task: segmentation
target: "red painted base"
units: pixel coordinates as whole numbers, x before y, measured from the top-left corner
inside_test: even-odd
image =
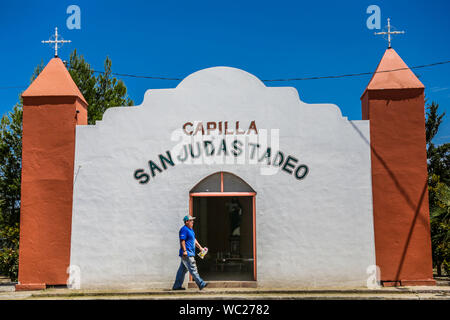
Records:
[[[437,282],[433,279],[425,279],[423,280],[410,280],[390,281],[382,281],[382,286],[385,287],[389,287],[408,286],[435,286]]]
[[[394,287],[401,286],[401,285],[400,281],[382,281],[382,286],[385,287]]]
[[[436,285],[436,281],[433,279],[427,279],[423,280],[401,280],[401,285],[404,286],[434,286]]]
[[[46,284],[44,283],[30,283],[26,284],[17,284],[15,287],[15,291],[27,291],[38,290],[42,290],[46,289]]]

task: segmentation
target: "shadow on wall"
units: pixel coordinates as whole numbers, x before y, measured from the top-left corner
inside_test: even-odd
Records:
[[[428,183],[426,178],[421,193],[419,201],[416,206],[413,201],[406,191],[402,186],[398,179],[385,161],[357,127],[355,125],[352,121],[348,121],[357,132],[367,145],[369,145],[372,153],[382,165],[392,180],[402,196],[408,205],[414,212],[414,217],[411,224],[405,243],[400,260],[396,273],[394,281],[399,281],[399,279],[404,263],[414,229],[426,194]],[[430,222],[423,216],[421,216],[422,222],[426,225]]]

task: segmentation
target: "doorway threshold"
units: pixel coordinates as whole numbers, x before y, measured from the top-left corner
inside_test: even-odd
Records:
[[[208,283],[208,288],[257,288],[257,281],[207,281]],[[188,286],[189,289],[196,288],[198,287],[194,281],[189,281]]]

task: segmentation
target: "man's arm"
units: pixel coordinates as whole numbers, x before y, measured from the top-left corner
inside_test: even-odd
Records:
[[[183,252],[183,256],[187,256],[187,252],[185,242],[185,240],[180,240],[180,242]]]
[[[195,240],[195,245],[201,252],[203,249],[203,248],[199,243],[196,238]]]

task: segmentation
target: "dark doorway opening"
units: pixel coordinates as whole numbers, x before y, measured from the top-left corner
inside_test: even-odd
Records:
[[[192,213],[197,219],[194,225],[194,229],[196,237],[202,246],[208,247],[208,253],[204,259],[196,258],[199,273],[205,281],[251,281],[255,280],[254,258],[254,237],[253,233],[254,229],[254,197],[250,196],[219,196],[196,196],[192,198]]]

